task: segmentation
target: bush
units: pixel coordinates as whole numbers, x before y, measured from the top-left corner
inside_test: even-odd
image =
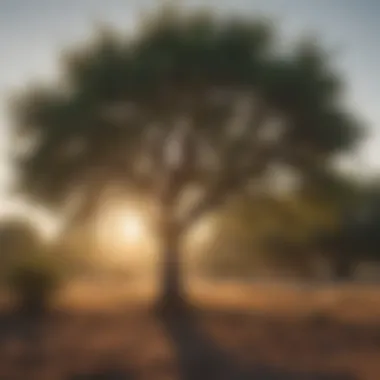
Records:
[[[0,219],[0,285],[6,285],[7,278],[10,272],[17,265],[28,258],[35,257],[41,253],[44,248],[41,238],[38,231],[28,220],[16,217]]]
[[[10,289],[14,294],[16,299],[18,308],[24,313],[31,314],[41,314],[48,310],[49,306],[61,284],[62,279],[57,267],[53,265],[52,261],[45,257],[31,260],[27,260],[14,266],[8,278],[8,285]]]

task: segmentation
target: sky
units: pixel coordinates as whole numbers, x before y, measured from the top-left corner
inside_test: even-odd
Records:
[[[206,6],[223,13],[241,13],[254,16],[263,14],[272,17],[285,39],[291,39],[305,33],[315,33],[325,44],[338,52],[334,62],[348,82],[346,104],[356,111],[368,126],[370,132],[368,138],[354,158],[345,164],[349,167],[354,167],[361,172],[376,174],[380,169],[380,111],[377,106],[380,95],[380,51],[377,40],[380,33],[380,25],[377,21],[380,15],[380,2],[376,0],[203,0],[182,0],[181,4],[188,7]],[[140,12],[158,5],[161,1],[145,0],[0,0],[0,207],[3,211],[13,207],[6,190],[13,175],[6,156],[13,150],[8,140],[11,123],[6,111],[6,100],[10,93],[37,79],[48,80],[56,75],[59,55],[63,48],[85,40],[90,36],[96,21],[108,22],[123,30],[132,29]]]

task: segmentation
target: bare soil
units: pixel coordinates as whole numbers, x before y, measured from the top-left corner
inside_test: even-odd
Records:
[[[137,291],[137,287],[118,287],[73,285],[59,301],[50,315],[38,320],[17,316],[5,307],[0,318],[0,380],[111,379],[178,379],[211,380],[215,379],[294,380],[380,380],[380,288],[373,286],[321,287],[277,285],[243,285],[225,284],[211,285],[197,284],[192,290],[195,309],[195,319],[183,321],[176,320],[164,321],[158,319],[148,308],[152,295],[147,291]]]

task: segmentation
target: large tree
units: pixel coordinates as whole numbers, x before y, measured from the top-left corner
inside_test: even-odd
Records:
[[[75,205],[74,219],[76,223],[92,216],[108,187],[115,184],[127,191],[137,191],[156,203],[154,222],[162,247],[162,305],[180,305],[184,298],[182,281],[180,248],[183,235],[203,216],[242,191],[255,192],[275,168],[291,168],[298,178],[309,179],[329,165],[336,154],[353,146],[359,135],[358,123],[349,111],[344,109],[341,102],[342,84],[323,49],[312,41],[301,41],[285,52],[277,43],[275,32],[265,21],[217,18],[203,12],[182,14],[172,9],[165,9],[143,19],[135,33],[124,38],[112,30],[103,27],[90,44],[66,52],[62,59],[62,76],[58,82],[28,89],[16,99],[14,132],[19,149],[15,150],[15,159],[20,175],[20,188],[28,195],[63,213],[69,205]]]

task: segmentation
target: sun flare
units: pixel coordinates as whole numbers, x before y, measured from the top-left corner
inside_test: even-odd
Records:
[[[109,202],[99,214],[97,235],[100,259],[106,265],[111,264],[132,266],[141,263],[151,262],[152,258],[152,253],[155,246],[155,237],[154,232],[151,227],[151,211],[144,202],[130,201]]]
[[[128,212],[122,216],[120,222],[121,238],[127,242],[134,243],[138,243],[144,240],[146,236],[147,232],[146,230],[146,226],[142,217],[136,213]]]

